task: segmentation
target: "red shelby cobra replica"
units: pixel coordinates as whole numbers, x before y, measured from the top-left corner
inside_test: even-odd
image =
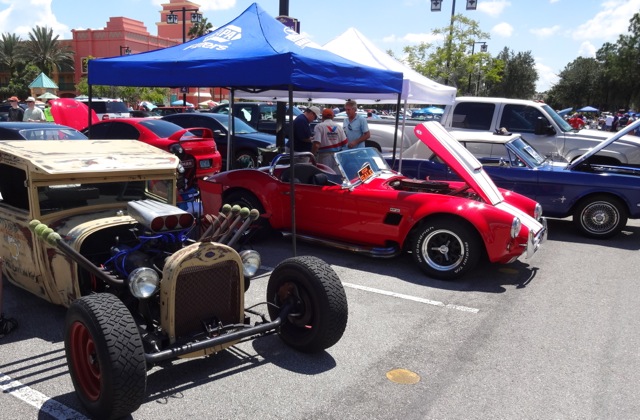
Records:
[[[496,187],[477,160],[436,122],[417,125],[415,131],[419,138],[460,175],[464,182],[439,182],[411,179],[391,170],[379,153],[374,148],[361,148],[342,151],[335,154],[341,173],[337,174],[311,159],[309,163],[282,164],[289,156],[279,154],[268,168],[244,169],[218,173],[200,184],[205,213],[217,212],[222,203],[239,204],[256,208],[270,227],[286,233],[292,232],[290,183],[295,183],[295,230],[297,237],[378,257],[392,257],[403,251],[411,252],[416,262],[429,276],[441,279],[455,279],[474,268],[484,254],[491,262],[510,263],[522,255],[531,257],[546,237],[547,230],[540,205],[531,199]]]

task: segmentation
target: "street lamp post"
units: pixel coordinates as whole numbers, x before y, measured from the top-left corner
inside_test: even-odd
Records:
[[[192,24],[201,23],[202,19],[202,14],[198,13],[198,9],[187,9],[185,6],[180,9],[176,10],[170,10],[170,14],[167,15],[166,20],[168,24],[178,24],[178,15],[174,12],[182,12],[182,40],[184,44],[186,41],[186,12],[191,12],[191,20]],[[183,106],[186,106],[186,91],[183,95]]]
[[[482,44],[481,48],[481,52],[486,52],[488,47],[486,42],[484,41],[474,41],[472,44],[472,49],[471,56],[475,55],[474,54],[474,49],[476,44]],[[466,92],[470,93],[471,85],[471,76],[473,72],[472,70],[469,74],[468,88]]]
[[[447,46],[447,53],[446,70],[445,85],[448,85],[449,79],[449,70],[452,51],[452,45],[453,27],[454,21],[456,0],[452,0],[452,4],[450,24],[450,29],[448,41]],[[442,4],[444,0],[431,0],[431,11],[441,11]],[[466,10],[476,10],[477,4],[477,0],[467,0],[466,5]]]
[[[131,53],[131,49],[127,46],[120,46],[120,56],[125,55],[130,55]]]

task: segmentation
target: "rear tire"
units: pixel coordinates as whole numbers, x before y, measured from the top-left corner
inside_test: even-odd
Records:
[[[93,418],[108,419],[119,418],[130,414],[139,408],[146,396],[146,366],[142,341],[136,324],[130,312],[118,298],[110,294],[103,293],[83,297],[73,302],[66,315],[64,339],[66,356],[69,370],[77,396]]]
[[[264,208],[256,196],[251,192],[244,190],[238,190],[232,192],[223,198],[223,204],[228,204],[232,206],[237,204],[241,207],[246,207],[250,209],[256,209],[261,215],[265,213]],[[267,219],[259,217],[250,227],[245,233],[244,239],[247,239],[251,237],[258,239],[267,237],[271,232],[271,227]]]
[[[281,327],[279,335],[284,342],[299,351],[310,353],[319,352],[332,346],[340,340],[346,328],[348,316],[348,310],[346,294],[340,280],[334,270],[326,263],[317,257],[309,256],[289,258],[280,263],[273,272],[269,280],[267,288],[267,301],[274,305],[269,305],[269,314],[272,320],[278,317],[281,307],[287,304],[292,304],[293,308]]]

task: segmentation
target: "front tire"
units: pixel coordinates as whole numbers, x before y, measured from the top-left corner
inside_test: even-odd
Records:
[[[293,309],[281,327],[279,335],[284,342],[299,351],[310,353],[322,351],[336,344],[342,336],[346,328],[348,316],[348,310],[346,294],[338,276],[330,266],[319,258],[310,256],[288,258],[280,263],[273,272],[269,280],[267,288],[267,301],[272,304],[269,308],[269,314],[272,320],[278,317],[281,307],[287,304],[293,304]]]
[[[444,219],[434,219],[421,224],[413,235],[411,246],[414,259],[419,266],[428,276],[443,280],[452,280],[460,277],[475,267],[479,262],[482,252],[482,247],[477,234],[472,227],[463,222]]]
[[[257,163],[258,159],[256,154],[248,150],[243,150],[236,153],[234,167],[236,169],[254,168],[257,167]]]
[[[573,217],[573,222],[581,233],[587,237],[603,239],[612,237],[620,232],[626,225],[628,218],[627,212],[623,203],[618,199],[614,197],[603,195],[597,195],[592,197],[588,197],[582,200],[576,207]]]
[[[128,415],[138,409],[146,395],[146,367],[142,340],[135,322],[130,312],[118,298],[110,294],[103,293],[86,296],[74,301],[67,312],[64,337],[67,362],[75,390],[78,397],[93,418],[109,419],[118,418]]]

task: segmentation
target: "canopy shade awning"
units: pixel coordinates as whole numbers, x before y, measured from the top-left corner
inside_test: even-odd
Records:
[[[255,92],[267,90],[325,92],[380,93],[398,95],[402,90],[402,73],[368,67],[351,61],[325,50],[302,35],[298,34],[265,12],[258,4],[254,3],[235,19],[211,33],[182,44],[158,50],[130,55],[90,60],[88,66],[88,83],[94,85],[181,87],[217,86]]]

